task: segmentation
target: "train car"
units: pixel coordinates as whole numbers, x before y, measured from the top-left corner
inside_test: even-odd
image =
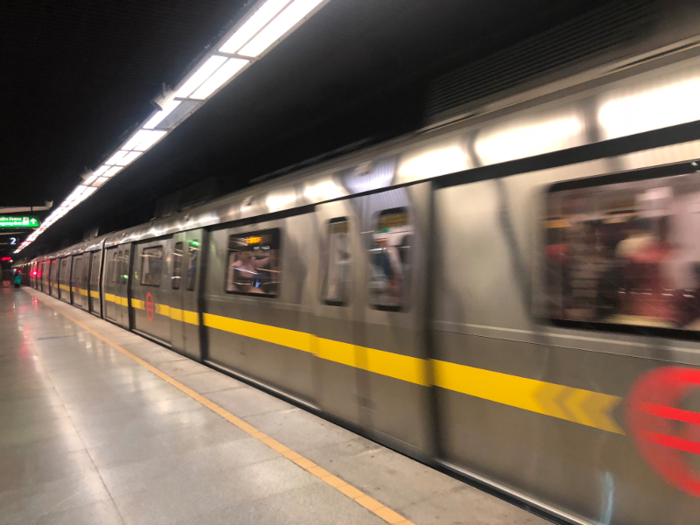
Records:
[[[519,94],[462,120],[349,155],[225,197],[180,214],[115,233],[33,261],[45,275],[48,261],[58,259],[58,297],[203,363],[263,387],[391,447],[494,488],[575,524],[683,525],[698,520],[700,489],[697,476],[700,364],[700,173],[700,38],[673,47],[629,55],[600,69]],[[101,295],[102,307],[85,306],[94,291]],[[40,272],[34,286],[48,294]],[[72,299],[62,287],[74,287]]]

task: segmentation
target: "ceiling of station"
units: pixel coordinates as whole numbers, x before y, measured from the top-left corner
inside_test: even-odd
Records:
[[[81,238],[84,232],[99,225],[103,232],[151,218],[156,200],[197,181],[215,177],[224,192],[245,186],[251,179],[358,141],[376,142],[420,127],[424,122],[426,87],[434,77],[504,48],[611,0],[534,0],[524,1],[508,0],[333,0],[260,61],[254,64],[153,149],[47,231],[27,251],[27,255]],[[0,158],[0,206],[39,205],[50,199],[57,204],[76,186],[86,169],[92,169],[124,139],[124,133],[152,113],[150,101],[161,93],[163,84],[175,86],[199,57],[255,3],[236,0],[163,0],[108,2],[77,0],[70,2],[8,2],[0,4],[0,99],[4,101],[0,129],[5,147]]]

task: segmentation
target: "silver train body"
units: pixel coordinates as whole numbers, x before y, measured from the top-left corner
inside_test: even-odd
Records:
[[[697,483],[697,395],[692,386],[700,359],[700,341],[691,327],[634,311],[664,302],[651,291],[622,283],[615,293],[642,296],[604,299],[602,281],[587,277],[580,224],[624,225],[694,209],[697,179],[694,162],[700,155],[700,51],[690,38],[677,44],[674,53],[639,53],[521,93],[470,118],[363,151],[225,197],[179,215],[98,238],[26,263],[34,288],[157,341],[193,359],[262,386],[402,452],[476,480],[569,522],[592,524],[684,525],[698,522],[700,510]],[[668,400],[659,393],[677,377],[687,395]],[[655,417],[664,422],[674,410],[682,430],[656,428]],[[666,416],[644,413],[651,406],[667,406]],[[621,240],[614,253],[630,252],[633,242]],[[615,310],[616,319],[599,317],[605,308]],[[665,431],[682,434],[651,442]],[[678,468],[665,468],[663,457]]]

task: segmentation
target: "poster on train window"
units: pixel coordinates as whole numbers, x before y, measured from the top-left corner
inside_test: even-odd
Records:
[[[278,295],[281,277],[281,273],[279,265],[279,229],[261,231],[229,236],[228,268],[226,286],[226,291],[230,293],[267,296],[273,297]]]
[[[370,271],[369,286],[370,304],[377,309],[396,311],[406,309],[408,305],[410,266],[410,250],[414,232],[414,228],[409,222],[408,209],[403,207],[384,210],[377,215],[375,230],[372,234],[372,246],[370,250]]]
[[[546,240],[544,249],[546,293],[548,314],[552,319],[700,331],[700,175],[688,174],[549,192],[547,199],[547,215],[544,226]]]

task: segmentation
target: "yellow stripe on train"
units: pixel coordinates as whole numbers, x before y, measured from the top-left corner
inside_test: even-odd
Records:
[[[435,385],[439,387],[495,402],[619,434],[625,433],[611,416],[611,412],[623,399],[619,397],[590,391],[452,363],[443,361],[433,361]]]
[[[619,397],[590,391],[442,361],[431,361],[436,386],[468,395],[618,434],[625,434],[611,415],[612,410],[623,400]],[[204,324],[208,327],[312,353],[323,359],[424,386],[431,386],[428,375],[428,361],[408,356],[317,337],[312,334],[205,313]]]

